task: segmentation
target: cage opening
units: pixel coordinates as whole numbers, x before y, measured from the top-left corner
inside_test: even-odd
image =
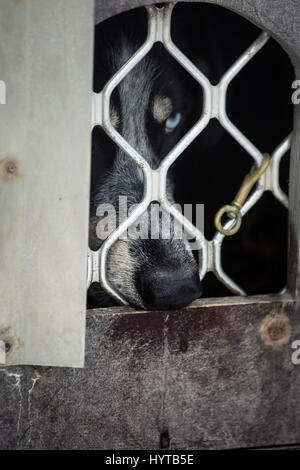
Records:
[[[276,153],[277,149],[292,130],[292,106],[290,98],[290,87],[294,74],[289,58],[276,41],[265,37],[265,42],[256,53],[230,80],[226,92],[226,112],[230,123],[218,122],[213,114],[198,135],[188,139],[181,152],[177,152],[169,171],[175,186],[175,201],[183,203],[205,203],[204,247],[206,241],[217,239],[214,245],[214,255],[220,264],[212,266],[207,264],[202,281],[204,288],[203,296],[207,297],[241,293],[254,294],[277,292],[283,288],[286,279],[287,215],[286,209],[270,193],[262,195],[267,189],[271,189],[279,201],[286,205],[285,197],[267,186],[256,185],[250,196],[241,232],[229,241],[214,236],[213,216],[220,205],[230,201],[244,176],[259,158],[259,152]],[[184,139],[205,113],[203,106],[209,92],[202,80],[209,79],[209,87],[216,86],[237,59],[245,55],[246,49],[261,36],[259,28],[233,12],[215,5],[180,3],[173,8],[170,26],[171,47],[166,35],[159,47],[155,41],[132,68],[133,57],[152,39],[146,36],[147,25],[144,7],[118,15],[96,26],[95,67],[94,92],[100,93],[109,77],[103,80],[98,63],[103,44],[99,39],[105,35],[105,42],[111,47],[109,36],[115,41],[114,24],[119,28],[125,25],[131,36],[136,32],[140,40],[134,40],[135,48],[119,65],[120,70],[113,70],[114,77],[122,74],[122,67],[129,70],[115,85],[110,95],[110,105],[119,92],[123,82],[130,79],[138,68],[143,73],[142,61],[147,61],[155,49],[166,48],[161,57],[169,55],[178,68],[183,70],[195,100],[194,118],[186,126],[177,140]],[[126,133],[119,130],[123,142],[104,120],[103,126],[107,135],[103,137],[104,145],[127,153],[123,163],[128,162],[129,172],[136,172],[140,194],[138,202],[142,203],[142,194],[147,183],[142,166],[132,159],[139,159],[139,152],[135,148],[138,138],[128,150]],[[279,162],[279,189],[288,192],[288,157]],[[91,194],[97,186],[97,175],[105,159],[99,163],[99,153],[95,152],[92,159],[92,177]],[[96,126],[93,131],[93,149],[102,138],[103,130]],[[108,158],[101,173],[110,172],[114,161]],[[159,13],[155,13],[165,31],[168,24]],[[154,168],[158,168],[164,157],[173,151],[168,147]],[[135,83],[141,94],[149,92],[140,87],[139,80]],[[205,77],[201,79],[198,72],[194,72],[192,63]],[[106,252],[106,263],[113,242]],[[216,268],[215,279],[209,272]],[[167,62],[161,58],[161,69]],[[260,249],[252,251],[258,242]],[[162,12],[168,7],[160,4]],[[173,76],[167,85],[172,87]],[[236,130],[241,132],[242,136],[236,136]],[[203,257],[208,256],[203,248]],[[179,49],[172,49],[172,43]],[[140,154],[147,162],[147,156]],[[266,248],[264,257],[262,246]],[[236,288],[236,282],[242,289]],[[150,134],[148,125],[146,132]],[[122,288],[122,282],[117,285]],[[132,96],[132,100],[139,98]]]

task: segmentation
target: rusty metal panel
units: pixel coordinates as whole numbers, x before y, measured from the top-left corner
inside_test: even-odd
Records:
[[[90,132],[93,26],[93,0],[55,0],[7,1],[0,3],[0,76],[2,87],[6,92],[6,104],[1,100],[0,113],[0,340],[8,342],[6,364],[31,364],[82,367],[84,355],[87,235],[90,153]]]
[[[293,310],[293,301],[287,296],[254,297],[256,305],[249,299],[240,297],[214,300],[196,301],[191,308],[172,312],[142,312],[124,307],[90,311],[87,317],[87,338],[86,365],[84,369],[32,367],[22,367],[0,370],[0,402],[7,405],[0,409],[0,449],[158,449],[162,447],[173,449],[203,449],[247,447],[300,442],[300,365],[292,364],[293,340],[300,339],[299,311]]]

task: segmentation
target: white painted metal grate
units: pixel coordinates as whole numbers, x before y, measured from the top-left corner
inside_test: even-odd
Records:
[[[148,32],[146,40],[136,52],[107,83],[101,93],[93,93],[92,127],[100,125],[116,144],[142,169],[144,176],[144,198],[132,213],[104,242],[98,251],[88,250],[88,287],[93,282],[100,282],[102,286],[109,295],[122,304],[127,304],[126,300],[114,288],[107,280],[106,271],[106,264],[108,251],[117,240],[142,214],[152,201],[159,201],[163,209],[171,214],[197,242],[201,250],[202,259],[199,274],[201,281],[208,272],[213,272],[218,279],[233,293],[239,295],[247,294],[223,271],[221,259],[222,242],[225,236],[217,232],[212,240],[207,240],[201,232],[173,206],[168,201],[166,195],[166,176],[170,167],[179,156],[187,147],[204,129],[212,118],[217,118],[221,124],[230,134],[252,157],[256,166],[260,166],[263,159],[263,154],[229,119],[226,112],[226,98],[228,86],[233,79],[252,58],[267,42],[269,38],[267,32],[262,32],[258,37],[233,64],[226,72],[217,85],[212,85],[208,79],[183,53],[173,42],[171,38],[171,20],[174,3],[170,3],[160,8],[153,6],[147,6],[148,20]],[[200,118],[163,159],[158,169],[153,170],[145,159],[119,134],[110,121],[110,98],[113,91],[123,79],[150,50],[156,42],[161,42],[168,51],[202,87],[204,96],[202,114]],[[265,191],[271,191],[276,198],[287,208],[288,200],[279,183],[279,167],[281,159],[290,147],[290,134],[283,141],[275,150],[272,155],[271,162],[267,170],[260,178],[254,190],[241,209],[241,215],[244,216],[256,203]],[[234,222],[229,220],[224,228],[229,228]]]

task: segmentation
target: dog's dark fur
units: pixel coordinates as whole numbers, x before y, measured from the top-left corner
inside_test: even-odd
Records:
[[[153,169],[157,168],[162,159],[191,126],[201,113],[202,99],[201,89],[165,50],[161,44],[156,44],[150,52],[123,80],[114,92],[111,101],[111,121],[118,131],[148,162]],[[201,294],[197,264],[187,242],[183,239],[166,239],[162,237],[158,240],[118,240],[110,250],[108,257],[108,278],[111,283],[130,303],[143,308],[173,308],[185,305]],[[99,127],[93,131],[93,154],[90,231],[90,247],[95,250],[101,246],[101,242],[96,235],[96,226],[99,220],[96,214],[98,204],[111,203],[118,210],[119,196],[127,196],[128,207],[140,202],[143,196],[143,174],[134,161],[119,148],[118,150]],[[128,34],[118,17],[96,27],[95,70],[94,90],[99,93],[107,81],[134,53],[143,39],[143,18],[138,19],[142,12],[129,15],[126,20],[126,30],[130,30],[130,19],[134,19],[132,26],[136,34]],[[114,303],[98,285],[93,285],[89,292],[90,306],[110,305]],[[181,122],[172,133],[165,133],[165,122],[168,116],[180,111],[182,117]],[[172,172],[169,171],[167,181],[167,194],[170,202],[174,202]],[[160,225],[161,235],[163,235],[164,227]],[[171,223],[174,230],[174,219]]]

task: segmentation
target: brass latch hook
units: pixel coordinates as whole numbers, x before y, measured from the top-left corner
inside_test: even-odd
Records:
[[[268,167],[270,162],[270,155],[266,153],[262,155],[264,157],[260,167],[246,175],[239,190],[231,204],[225,205],[219,209],[216,215],[214,220],[216,229],[221,233],[227,236],[235,234],[239,230],[242,221],[242,217],[240,211],[251,189],[256,182],[265,171]],[[221,223],[221,218],[225,213],[229,218],[234,219],[234,224],[232,228],[227,230],[223,227]]]

